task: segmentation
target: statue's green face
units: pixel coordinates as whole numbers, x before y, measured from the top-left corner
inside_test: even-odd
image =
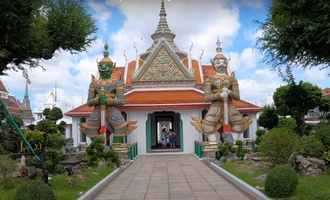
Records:
[[[98,65],[98,69],[100,76],[100,78],[104,80],[105,79],[110,79],[111,77],[112,72],[114,65],[115,64],[103,63],[99,63]]]

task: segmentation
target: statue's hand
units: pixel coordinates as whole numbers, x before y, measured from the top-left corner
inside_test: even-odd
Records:
[[[227,88],[223,88],[222,93],[221,91],[220,95],[224,100],[227,100],[229,95],[229,90]]]

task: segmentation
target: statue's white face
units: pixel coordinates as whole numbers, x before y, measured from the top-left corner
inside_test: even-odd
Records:
[[[215,69],[216,69],[218,73],[225,74],[227,73],[227,64],[225,60],[223,59],[215,59],[214,62]]]

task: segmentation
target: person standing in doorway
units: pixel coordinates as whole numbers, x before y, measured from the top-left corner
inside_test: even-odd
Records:
[[[170,142],[169,140],[170,144],[170,148],[175,148],[176,146],[176,134],[173,130],[172,128],[169,133],[169,138]]]

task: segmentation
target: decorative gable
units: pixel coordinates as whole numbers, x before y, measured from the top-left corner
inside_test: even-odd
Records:
[[[159,82],[168,81],[182,81],[193,80],[192,75],[180,61],[174,50],[173,51],[170,47],[165,40],[159,42],[159,43],[147,58],[144,64],[137,73],[135,77],[135,81],[161,81]]]

